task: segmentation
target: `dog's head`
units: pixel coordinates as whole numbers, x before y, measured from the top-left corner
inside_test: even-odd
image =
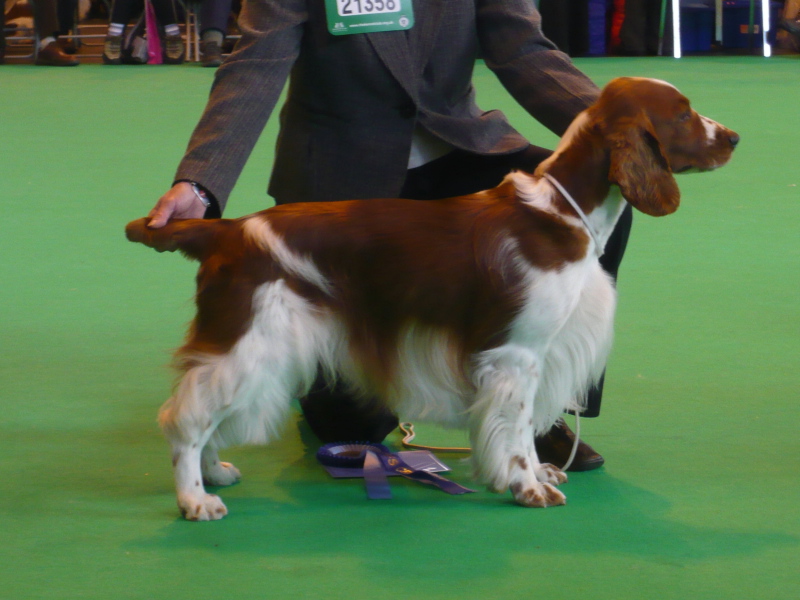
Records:
[[[694,171],[708,171],[724,165],[730,158],[739,140],[738,134],[693,110],[688,99],[669,83],[652,79],[626,77],[612,80],[603,90],[598,100],[588,111],[592,123],[605,140],[610,156],[609,181],[619,186],[625,199],[640,211],[653,216],[670,214],[676,210],[680,201],[680,194],[672,174]]]

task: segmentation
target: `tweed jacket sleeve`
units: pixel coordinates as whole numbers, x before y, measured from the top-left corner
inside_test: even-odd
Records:
[[[541,28],[541,17],[530,0],[479,0],[477,4],[477,30],[483,57],[486,63],[513,97],[537,120],[559,136],[563,134],[576,115],[594,102],[600,93],[595,84],[574,66],[567,55],[557,49],[543,34]]]
[[[238,20],[242,37],[231,57],[218,68],[206,108],[189,142],[185,155],[178,168],[175,180],[191,180],[200,183],[213,194],[222,209],[265,125],[276,105],[299,52],[305,24],[308,17],[306,0],[245,0]]]

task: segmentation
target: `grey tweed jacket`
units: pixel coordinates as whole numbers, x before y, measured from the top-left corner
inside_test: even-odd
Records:
[[[246,0],[239,22],[243,36],[230,58],[218,69],[208,103],[177,172],[176,179],[191,179],[206,187],[223,207],[288,79],[287,96],[280,115],[280,131],[269,192],[279,203],[398,196],[405,177],[413,132],[417,124],[457,148],[480,154],[505,154],[525,148],[529,142],[512,127],[500,111],[483,111],[477,106],[471,78],[478,53],[513,97],[536,119],[560,136],[574,117],[598,96],[596,86],[543,36],[533,0],[413,0],[415,25],[411,30],[336,36],[328,32],[323,0]]]

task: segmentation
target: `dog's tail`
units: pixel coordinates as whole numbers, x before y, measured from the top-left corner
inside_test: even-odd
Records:
[[[160,252],[168,251],[173,252],[177,250],[189,258],[196,260],[201,260],[208,255],[218,231],[221,220],[185,219],[178,219],[168,222],[164,227],[153,229],[148,227],[149,218],[143,218],[130,222],[125,229],[126,236],[129,241],[141,243]]]

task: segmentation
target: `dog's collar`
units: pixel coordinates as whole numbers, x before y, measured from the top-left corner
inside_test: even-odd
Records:
[[[588,218],[578,204],[561,184],[553,177],[549,173],[544,173],[543,177],[547,179],[565,198],[577,213],[586,228],[588,233],[595,245],[595,251],[599,259],[604,253],[604,246],[600,244],[599,237],[592,226],[589,222]]]

